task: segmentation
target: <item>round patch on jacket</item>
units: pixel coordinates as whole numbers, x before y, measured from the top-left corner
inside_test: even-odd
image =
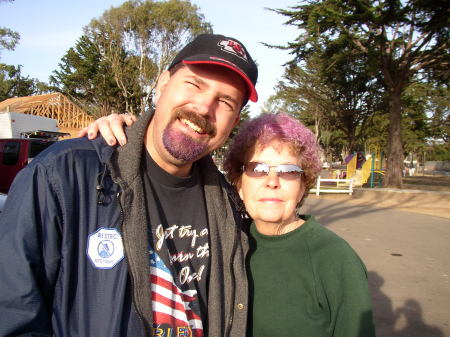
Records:
[[[124,258],[124,251],[122,237],[119,231],[114,228],[101,228],[89,235],[87,245],[87,254],[94,267],[101,269],[111,269]]]

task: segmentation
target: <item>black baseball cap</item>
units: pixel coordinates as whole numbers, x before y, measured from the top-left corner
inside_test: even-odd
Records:
[[[169,70],[177,64],[181,62],[185,64],[213,64],[227,67],[240,75],[247,85],[248,91],[248,99],[254,102],[258,101],[258,96],[255,87],[258,75],[258,68],[243,44],[236,39],[216,34],[202,34],[197,36],[194,40],[185,46],[176,56],[168,68]]]

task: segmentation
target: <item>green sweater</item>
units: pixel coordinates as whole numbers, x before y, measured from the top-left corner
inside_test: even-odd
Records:
[[[315,221],[314,217],[308,215],[302,218],[307,221],[294,231],[278,236],[268,236],[260,234],[252,223],[251,232],[250,269],[251,307],[249,326],[249,336],[258,337],[296,337],[375,337],[370,296],[365,266],[353,249],[341,238]]]

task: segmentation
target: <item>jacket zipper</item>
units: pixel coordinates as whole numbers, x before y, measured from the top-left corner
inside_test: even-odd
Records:
[[[235,284],[236,282],[233,270],[233,256],[235,255],[237,247],[236,246],[236,242],[238,237],[238,233],[236,231],[234,237],[234,242],[231,254],[231,258],[229,268],[232,280],[231,281],[232,285],[231,290],[232,294],[231,295],[231,299],[232,299],[229,310],[229,316],[224,336],[229,336],[232,326],[234,318],[234,310],[236,299],[236,289],[235,291],[236,286]]]
[[[133,307],[134,311],[142,322],[144,326],[144,327],[147,331],[151,331],[151,330],[146,320],[142,314],[138,309],[137,306],[137,302],[138,302],[135,297],[135,293],[134,290],[135,286],[133,273],[131,271],[128,266],[129,272],[131,293],[134,300],[134,304]],[[128,246],[129,245],[125,244],[127,235],[126,232],[123,227],[124,217],[123,207],[122,206],[120,200],[120,196],[121,192],[118,192],[116,196],[117,200],[120,210],[120,218],[121,216],[120,226],[123,234],[124,240],[123,244],[125,249],[126,254],[128,250]],[[125,255],[129,256],[129,253]],[[129,263],[127,261],[128,265],[129,267]]]

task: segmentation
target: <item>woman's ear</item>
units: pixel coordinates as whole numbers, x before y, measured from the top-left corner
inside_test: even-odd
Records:
[[[158,79],[157,84],[155,90],[155,94],[153,98],[153,103],[156,105],[161,95],[170,79],[170,72],[168,71],[164,71],[160,76]]]
[[[302,178],[301,191],[301,192],[298,198],[299,200],[298,199],[297,204],[300,203],[300,202],[303,198],[306,190],[306,186]]]
[[[239,179],[236,183],[236,189],[241,199],[242,201],[243,199],[242,184],[241,179],[240,177]]]

